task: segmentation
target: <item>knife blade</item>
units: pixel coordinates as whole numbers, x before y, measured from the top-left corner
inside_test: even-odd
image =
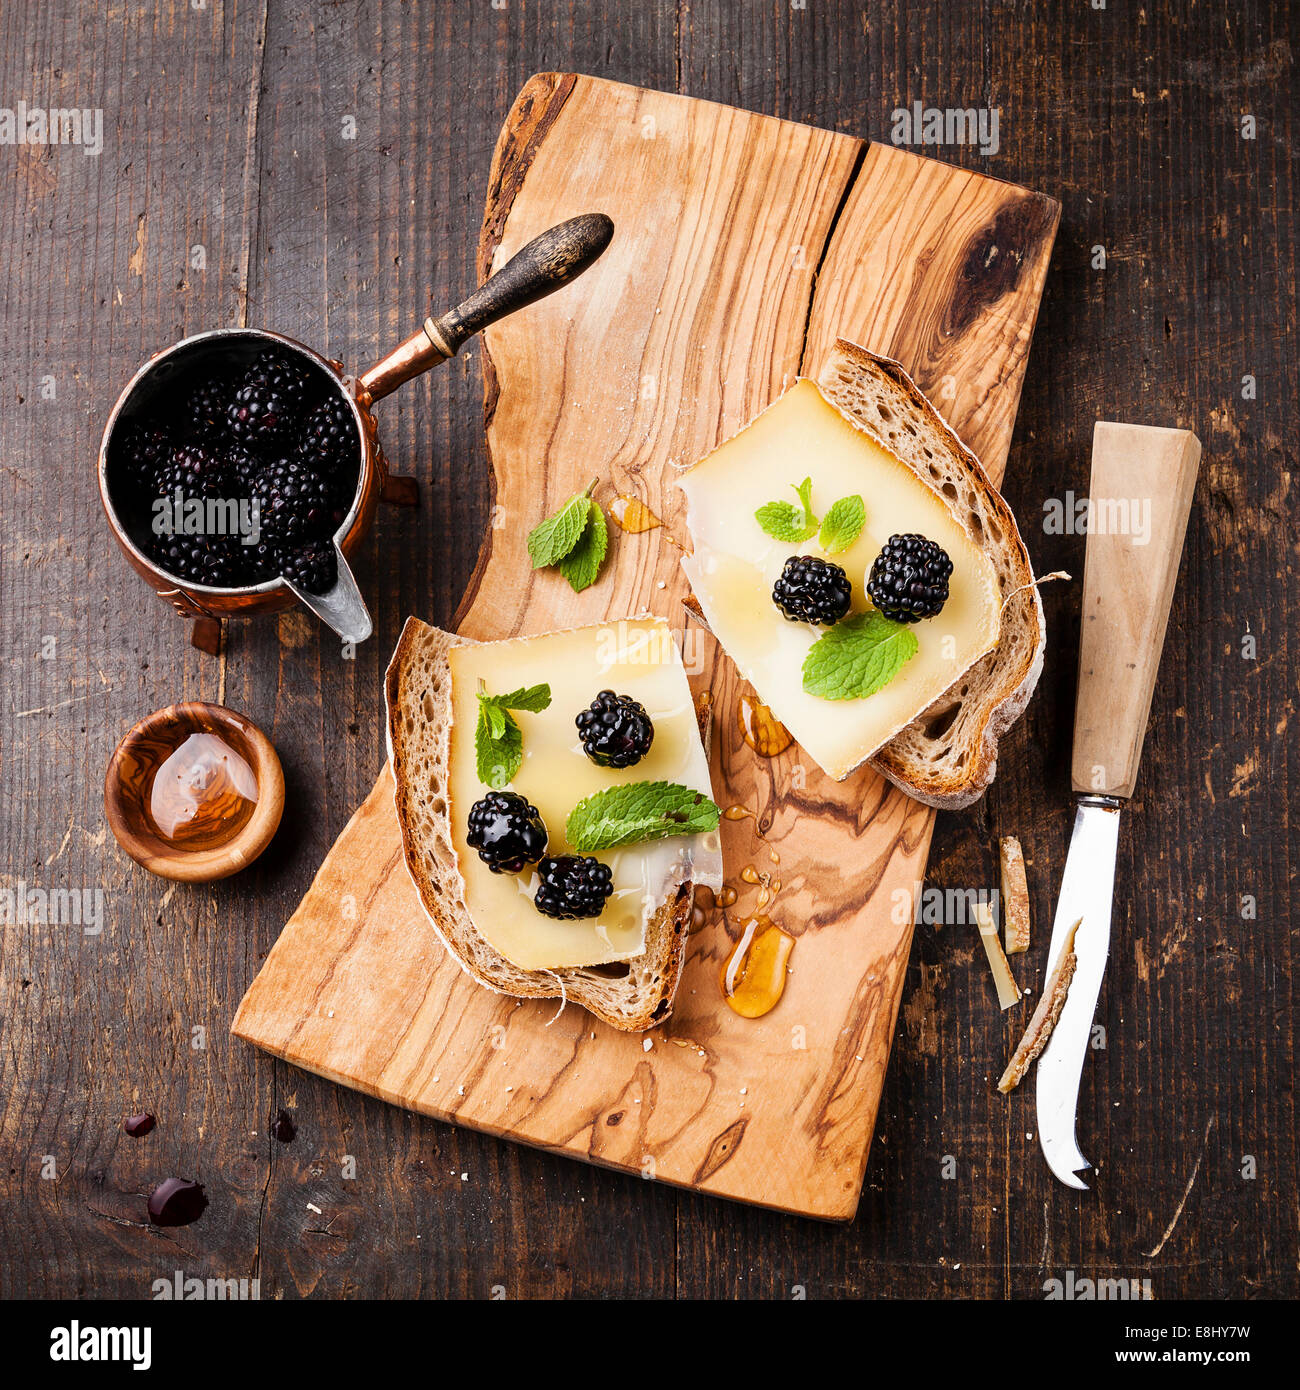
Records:
[[[1047,1046],[1037,1063],[1037,1121],[1040,1144],[1052,1172],[1066,1185],[1086,1190],[1087,1186],[1074,1173],[1092,1166],[1079,1149],[1076,1133],[1077,1096],[1109,950],[1113,885],[1120,814],[1120,801],[1107,797],[1084,797],[1079,800],[1051,937],[1049,973],[1056,968],[1074,925],[1080,923],[1074,939],[1076,966],[1067,999]]]
[[[1048,969],[1055,970],[1074,924],[1076,967],[1057,1024],[1037,1064],[1036,1105],[1040,1146],[1054,1175],[1069,1187],[1087,1190],[1077,1171],[1093,1167],[1076,1142],[1077,1106],[1082,1071],[1109,950],[1120,806],[1133,792],[1200,459],[1200,443],[1192,432],[1098,421],[1094,431],[1091,482],[1086,514],[1087,538],[1071,780],[1079,799],[1054,923]]]

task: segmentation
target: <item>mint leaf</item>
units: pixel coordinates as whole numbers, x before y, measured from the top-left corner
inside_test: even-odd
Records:
[[[573,550],[583,532],[592,503],[588,491],[574,495],[554,514],[539,524],[527,537],[527,546],[534,569],[554,565]]]
[[[556,566],[575,592],[580,592],[595,582],[606,554],[608,543],[608,529],[602,509],[593,499],[582,533],[573,549],[558,561]]]
[[[543,683],[497,696],[491,695],[481,688],[478,693],[479,710],[475,733],[476,766],[479,780],[496,791],[506,787],[516,774],[522,762],[523,744],[522,732],[509,710],[539,712],[550,706],[552,696],[549,684]]]
[[[803,689],[809,694],[832,700],[864,698],[875,693],[889,683],[918,649],[917,637],[908,627],[872,611],[854,615],[833,626],[814,643],[803,664]]]
[[[480,706],[480,713],[487,726],[488,737],[492,739],[501,739],[505,737],[506,731],[506,715],[499,705],[489,700],[483,700]]]
[[[522,761],[523,744],[521,731],[512,717],[489,702],[481,704],[475,735],[476,766],[479,780],[492,789],[499,790],[507,786],[516,774]],[[501,735],[493,735],[490,720],[493,713],[501,719]]]
[[[810,538],[818,530],[818,521],[811,511],[811,478],[807,477],[798,485],[791,485],[800,499],[801,507],[782,501],[769,502],[755,512],[755,518],[766,534],[779,541],[786,543],[798,543]]]
[[[546,682],[534,686],[518,689],[507,694],[497,696],[479,695],[480,700],[489,701],[503,709],[537,713],[549,707],[552,698],[550,686]]]
[[[754,514],[763,531],[776,540],[786,543],[798,543],[810,538],[816,528],[808,524],[805,512],[790,503],[782,501],[773,501],[759,508]]]
[[[587,854],[648,840],[706,832],[717,828],[720,814],[718,806],[703,794],[684,785],[659,781],[645,781],[608,788],[580,801],[567,818],[566,838],[576,852]]]
[[[828,554],[834,554],[845,550],[857,540],[865,523],[865,505],[861,495],[851,495],[840,499],[832,505],[821,525],[818,541],[819,547]]]

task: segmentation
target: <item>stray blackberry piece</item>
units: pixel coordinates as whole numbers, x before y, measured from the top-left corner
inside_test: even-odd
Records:
[[[635,765],[649,752],[654,736],[653,724],[644,707],[631,697],[604,690],[597,695],[589,707],[578,714],[575,721],[584,751],[591,761],[602,767],[625,768]]]
[[[549,835],[537,809],[518,793],[505,791],[491,791],[473,804],[468,815],[466,840],[492,872],[518,874],[529,863],[535,863],[545,854]]]
[[[336,512],[327,482],[296,459],[284,458],[265,466],[253,479],[251,491],[259,506],[259,524],[267,539],[280,544],[292,544],[330,532],[336,524]]]
[[[849,611],[852,595],[851,584],[845,571],[841,566],[817,557],[805,555],[789,557],[772,589],[772,599],[789,620],[830,626],[842,619]]]
[[[298,549],[285,552],[280,559],[278,573],[300,588],[314,594],[326,593],[335,586],[338,576],[337,559],[333,545],[325,541],[313,541]]]
[[[953,563],[941,546],[918,533],[892,535],[872,564],[866,586],[867,595],[878,610],[886,617],[898,622],[913,623],[939,615],[949,596],[949,579],[953,571]]]
[[[591,856],[563,855],[543,858],[538,865],[539,882],[534,901],[538,911],[549,917],[562,920],[599,917],[613,889],[611,868]]]

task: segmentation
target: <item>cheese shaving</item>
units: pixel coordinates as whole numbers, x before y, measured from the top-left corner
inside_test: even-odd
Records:
[[[1013,977],[999,938],[997,927],[987,903],[978,903],[975,908],[981,938],[990,966],[997,991],[999,1006],[1004,1010],[1018,1003],[1021,995]]]

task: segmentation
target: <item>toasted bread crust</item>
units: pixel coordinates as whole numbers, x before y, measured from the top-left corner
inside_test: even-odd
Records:
[[[394,802],[402,837],[405,863],[431,925],[446,950],[476,982],[497,993],[524,998],[560,998],[581,1006],[609,1025],[623,1031],[643,1031],[669,1019],[683,967],[693,900],[692,884],[686,883],[661,906],[646,928],[647,952],[629,964],[626,979],[611,977],[610,967],[584,967],[545,971],[523,971],[501,956],[478,932],[464,904],[464,884],[455,860],[448,821],[447,766],[430,766],[429,730],[441,724],[449,728],[451,715],[448,649],[468,641],[410,618],[405,625],[385,677],[389,756],[394,776]],[[422,805],[420,779],[432,776],[442,783],[440,824],[430,825],[428,812]]]
[[[901,412],[917,417],[977,495],[981,510],[999,533],[991,537],[983,527],[977,534],[959,513],[956,517],[983,549],[1005,563],[1003,634],[1013,629],[1024,636],[1015,642],[1000,640],[998,647],[974,664],[926,713],[869,759],[873,767],[914,798],[937,808],[960,809],[979,799],[996,776],[998,740],[1021,716],[1041,675],[1046,643],[1045,621],[1028,554],[1012,512],[989,479],[976,455],[964,444],[900,364],[840,338],[819,379],[819,385],[831,401],[883,446],[901,458],[921,480],[937,492],[938,468],[926,472],[908,458],[854,404],[851,393],[842,386],[845,372],[886,384]],[[924,728],[936,715],[965,700],[972,689],[979,692],[974,728],[966,734],[971,750],[959,773],[918,755],[929,737]]]

